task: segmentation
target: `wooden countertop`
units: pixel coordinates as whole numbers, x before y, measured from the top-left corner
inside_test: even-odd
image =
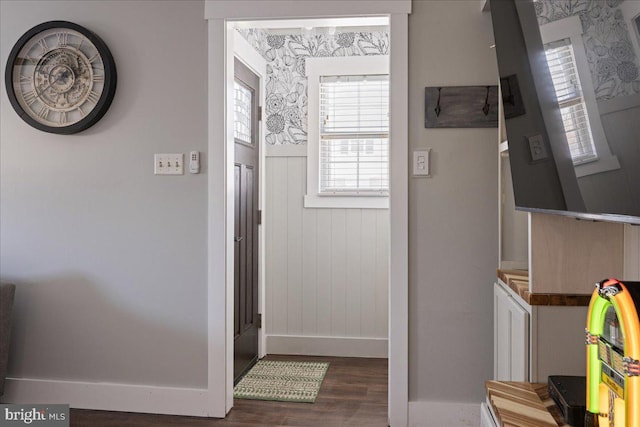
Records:
[[[499,426],[518,427],[570,427],[564,423],[561,412],[552,399],[548,396],[547,384],[535,383],[488,381],[485,384],[488,401]]]
[[[529,278],[527,270],[513,270],[497,269],[497,277],[508,286],[526,302],[530,305],[537,306],[588,306],[591,299],[591,294],[567,294],[533,293],[529,291]]]

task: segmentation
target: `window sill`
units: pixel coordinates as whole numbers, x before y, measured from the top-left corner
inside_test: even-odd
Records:
[[[613,170],[620,169],[620,165],[618,159],[614,154],[609,156],[603,157],[595,161],[590,162],[575,166],[575,172],[577,178]]]
[[[330,196],[304,195],[304,208],[325,208],[356,209],[389,209],[389,196]]]

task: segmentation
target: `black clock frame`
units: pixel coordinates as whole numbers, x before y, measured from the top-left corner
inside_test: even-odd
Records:
[[[13,108],[22,119],[31,126],[45,132],[68,135],[78,133],[87,129],[95,124],[105,115],[113,100],[115,93],[117,81],[117,75],[115,62],[111,53],[105,42],[93,32],[77,24],[66,21],[57,20],[42,23],[28,30],[16,43],[10,52],[5,70],[5,82],[7,94]],[[18,101],[13,84],[13,69],[20,51],[29,40],[41,32],[53,28],[67,28],[78,32],[85,36],[96,48],[102,59],[105,70],[104,88],[96,105],[83,119],[68,126],[59,127],[47,126],[33,119],[22,107]]]

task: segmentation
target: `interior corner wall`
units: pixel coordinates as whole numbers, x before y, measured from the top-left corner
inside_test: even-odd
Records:
[[[492,378],[493,328],[492,286],[497,265],[498,207],[497,180],[498,138],[497,129],[424,129],[424,86],[497,85],[498,73],[494,51],[489,46],[494,42],[490,13],[481,12],[480,2],[473,0],[456,1],[414,1],[412,13],[409,17],[409,152],[421,148],[431,148],[431,178],[409,178],[409,398],[410,402],[429,401],[444,401],[479,404],[484,398],[484,381]]]
[[[93,127],[77,135],[63,136],[36,131],[20,119],[10,105],[3,82],[1,92],[0,175],[0,279],[17,283],[9,371],[11,377],[88,382],[98,382],[207,389],[207,166],[200,175],[153,176],[153,153],[184,153],[207,150],[207,25],[203,17],[204,1],[130,1],[4,1],[0,2],[1,32],[0,62],[4,65],[15,41],[30,28],[45,21],[62,19],[80,24],[97,33],[109,46],[117,65],[118,85],[113,103],[105,116]]]

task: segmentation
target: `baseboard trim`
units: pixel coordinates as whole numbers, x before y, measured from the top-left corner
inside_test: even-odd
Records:
[[[209,417],[224,417],[225,414],[212,414],[207,401],[207,389],[199,389],[106,383],[49,380],[20,378],[7,378],[5,385],[5,393],[2,397],[2,403],[59,404],[68,404],[72,408],[116,411]]]
[[[467,403],[449,402],[433,401],[409,401],[409,427],[431,427],[436,426],[459,427],[480,427],[481,403]]]
[[[388,340],[385,338],[367,338],[308,336],[276,335],[267,335],[266,340],[267,354],[284,354],[318,356],[357,357],[388,358]]]

